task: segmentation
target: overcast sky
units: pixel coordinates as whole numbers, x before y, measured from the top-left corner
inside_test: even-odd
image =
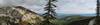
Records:
[[[56,12],[59,13],[72,14],[90,14],[95,13],[96,5],[96,0],[58,0],[58,2],[56,2],[56,5],[59,7],[56,8]],[[2,6],[9,5],[7,6],[12,5],[20,5],[25,7],[31,10],[36,12],[37,13],[44,13],[43,7],[44,9],[44,7],[47,2],[46,0],[0,0],[0,6]]]

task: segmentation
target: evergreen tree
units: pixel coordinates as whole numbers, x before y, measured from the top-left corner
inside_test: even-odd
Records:
[[[99,11],[100,7],[100,0],[97,0],[97,5],[96,16],[96,25],[100,25],[100,21],[99,23],[100,19],[100,15],[99,17],[100,13],[100,9]]]
[[[100,13],[99,11],[100,5],[100,1],[99,3],[100,0],[97,0],[97,12],[96,10],[97,14],[96,12],[97,16],[98,18]]]
[[[47,2],[45,9],[44,7],[45,12],[46,10],[47,12],[43,14],[44,18],[49,19],[55,19],[56,13],[54,7],[55,7],[57,6],[52,3],[58,1],[56,0],[49,0],[48,3]]]
[[[56,2],[58,0],[48,0],[48,3],[47,3],[45,8],[43,9],[47,12],[43,14],[43,15],[46,20],[45,20],[43,25],[55,25],[53,24],[48,20],[55,19],[57,18],[55,18],[56,14],[54,7],[58,7],[52,2]]]

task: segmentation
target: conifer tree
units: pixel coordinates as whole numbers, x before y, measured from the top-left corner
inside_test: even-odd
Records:
[[[43,25],[55,25],[48,20],[55,19],[57,18],[55,18],[56,14],[54,7],[58,7],[53,3],[58,1],[56,0],[48,0],[47,4],[44,6],[47,6],[43,9],[47,12],[43,14],[43,15],[46,20],[45,20]]]
[[[54,4],[52,3],[58,1],[56,0],[48,0],[48,3],[47,3],[45,8],[43,9],[46,11],[48,11],[42,15],[44,15],[44,18],[51,19],[55,19],[56,13],[54,7],[58,7]]]
[[[96,24],[96,25],[100,25],[100,21],[99,23],[100,19],[100,15],[99,17],[100,13],[100,0],[97,0],[97,4],[96,15],[96,22],[95,20]]]

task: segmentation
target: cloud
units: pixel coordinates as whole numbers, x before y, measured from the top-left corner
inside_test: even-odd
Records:
[[[57,10],[58,13],[62,13],[73,14],[77,14],[88,13],[92,13],[90,14],[95,13],[97,12],[95,12],[96,6],[96,0],[64,0],[57,2],[58,7]]]
[[[41,11],[41,12],[44,11],[43,8],[45,6],[42,6],[46,4],[46,1],[44,0],[0,0],[0,7],[4,7],[13,6],[20,6],[18,5],[23,6],[33,11],[37,12],[37,13]]]
[[[24,0],[0,0],[0,7],[2,7],[13,6],[21,4],[23,4]]]
[[[96,4],[96,0],[57,0],[59,1],[55,4],[59,7],[55,8],[57,9],[56,12],[59,13],[66,13],[75,14],[88,13],[95,13]],[[29,9],[38,13],[43,13],[45,11],[43,9],[45,5],[47,2],[48,1],[42,0],[0,0],[0,7],[8,6],[12,6],[19,5],[23,6]]]

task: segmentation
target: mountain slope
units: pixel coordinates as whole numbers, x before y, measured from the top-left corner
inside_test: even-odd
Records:
[[[5,24],[9,23],[10,25],[15,25],[16,23],[17,25],[20,24],[20,25],[27,25],[29,22],[31,24],[39,25],[43,21],[44,21],[44,18],[38,15],[38,14],[23,7],[22,6],[16,6],[16,7],[5,7],[5,8],[0,8],[1,11],[0,11],[0,17],[1,19],[0,20],[4,21],[4,22],[0,22],[0,25],[5,25]],[[5,20],[8,18],[9,18],[6,22]],[[8,23],[7,21],[9,21]],[[4,17],[2,18],[2,17]],[[3,24],[4,23],[4,24]]]

